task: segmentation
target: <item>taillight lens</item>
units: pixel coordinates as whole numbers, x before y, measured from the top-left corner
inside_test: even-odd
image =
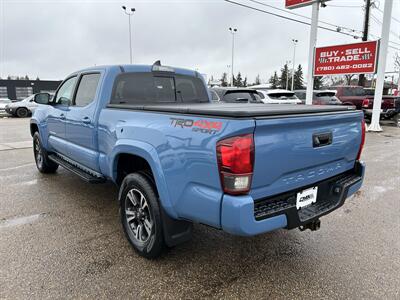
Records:
[[[362,103],[362,107],[367,108],[369,107],[369,99],[364,99]]]
[[[253,172],[254,158],[254,141],[253,134],[248,134],[246,135],[236,136],[222,140],[217,143],[217,154],[218,164],[222,187],[225,193],[235,195],[248,193],[250,189]]]
[[[357,156],[357,160],[360,160],[361,155],[365,141],[365,120],[363,119],[361,123],[361,141],[358,154]]]

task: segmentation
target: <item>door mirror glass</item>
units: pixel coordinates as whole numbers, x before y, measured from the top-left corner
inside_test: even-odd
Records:
[[[51,97],[52,96],[48,93],[39,93],[35,95],[34,100],[36,103],[41,104],[45,104],[45,105],[49,104]]]

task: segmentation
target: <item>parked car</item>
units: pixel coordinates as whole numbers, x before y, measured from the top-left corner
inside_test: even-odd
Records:
[[[30,116],[35,110],[38,106],[38,104],[34,102],[34,96],[36,95],[32,95],[22,100],[14,102],[7,105],[6,109],[5,109],[7,113],[11,114],[12,116],[16,116],[21,118]]]
[[[331,90],[335,90],[337,91],[336,96],[342,103],[344,105],[351,106],[349,105],[355,106],[357,110],[362,110],[362,105],[366,95],[370,93],[370,91],[365,91],[364,87],[358,86],[334,86],[327,89]]]
[[[355,193],[362,185],[365,167],[360,158],[365,138],[364,113],[342,106],[268,105],[270,104],[211,103],[204,79],[195,71],[164,66],[158,62],[152,66],[134,65],[94,67],[76,72],[68,76],[59,87],[53,99],[45,93],[35,95],[35,101],[40,104],[29,123],[34,144],[33,151],[37,169],[43,173],[54,173],[60,165],[93,184],[111,180],[119,187],[118,200],[122,225],[125,235],[135,250],[144,257],[151,258],[158,256],[166,245],[170,247],[191,239],[192,223],[201,223],[236,235],[251,236],[282,228],[291,229],[296,228],[316,230],[320,227],[320,218],[343,205],[346,198]],[[55,178],[51,185],[63,184]]]
[[[246,88],[226,87],[214,87],[210,89],[211,99],[214,102],[219,102],[240,103],[262,103],[259,95],[256,90]]]
[[[380,119],[392,119],[398,126],[400,119],[400,96],[392,96],[384,95],[382,99],[381,110]],[[366,119],[371,119],[372,115],[373,106],[374,100],[374,96],[367,96],[364,100],[362,106],[364,113]]]
[[[265,90],[257,90],[262,102],[268,104],[301,104],[302,102],[297,97],[293,91],[284,90],[280,89],[273,89],[269,90],[263,89]]]
[[[336,96],[336,91],[330,90],[314,90],[313,93],[313,99],[312,104],[315,105],[341,105],[342,103]],[[306,98],[306,90],[296,90],[294,91],[296,95],[302,102],[302,104],[305,104]]]
[[[6,98],[0,98],[0,112],[5,112],[6,106],[10,104],[11,103],[13,102],[10,99]]]

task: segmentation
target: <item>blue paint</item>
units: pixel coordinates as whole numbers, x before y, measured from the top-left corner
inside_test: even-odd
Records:
[[[160,198],[160,203],[168,214],[173,218],[190,220],[222,229],[233,234],[246,235],[255,235],[287,226],[286,215],[280,215],[260,221],[254,219],[254,199],[263,198],[306,186],[344,172],[353,168],[360,143],[361,122],[362,114],[358,112],[353,113],[282,118],[254,119],[233,119],[196,116],[184,116],[180,114],[166,114],[144,111],[125,110],[106,108],[111,97],[114,80],[121,72],[120,66],[101,66],[83,70],[72,74],[78,76],[86,73],[97,72],[101,74],[99,85],[94,101],[86,107],[62,106],[41,106],[36,110],[31,122],[38,124],[43,145],[49,151],[56,151],[74,160],[88,168],[101,173],[112,181],[116,181],[116,170],[119,154],[130,154],[140,156],[148,162],[152,170]],[[251,191],[247,196],[225,196],[221,188],[216,155],[216,143],[225,137],[253,133],[255,137],[255,165]],[[223,128],[215,134],[206,134],[193,131],[189,128],[173,127],[171,121],[174,117],[221,122]],[[332,145],[313,149],[311,137],[313,133],[323,133],[332,130],[333,138]],[[137,65],[122,66],[125,72],[151,72],[151,66]],[[197,72],[175,68],[176,73],[191,76],[198,76]],[[349,195],[353,194],[362,184],[358,183],[350,188]],[[91,120],[88,124],[82,122],[83,117],[87,117]],[[65,115],[65,119],[60,118],[61,113]]]

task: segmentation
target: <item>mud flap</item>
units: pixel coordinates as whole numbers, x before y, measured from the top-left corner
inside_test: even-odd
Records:
[[[163,233],[165,242],[168,247],[172,247],[190,240],[192,236],[193,223],[183,220],[177,220],[169,217],[161,206],[161,214],[163,226]]]

